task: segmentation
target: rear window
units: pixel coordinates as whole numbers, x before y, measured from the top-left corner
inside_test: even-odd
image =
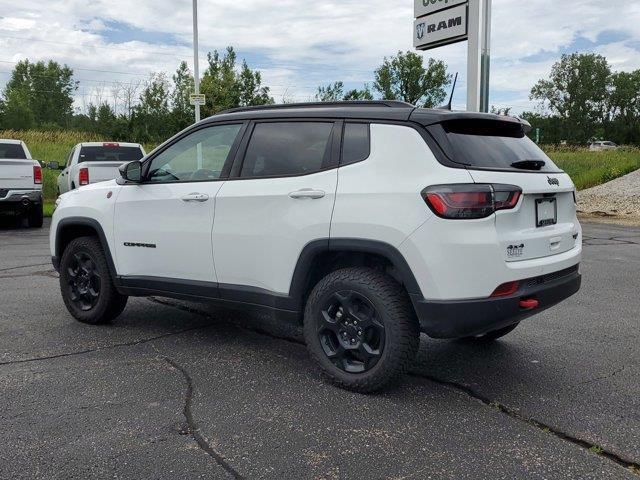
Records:
[[[530,139],[524,133],[520,123],[504,121],[480,120],[452,120],[428,128],[449,159],[454,162],[473,168],[521,171],[536,171],[548,173],[552,172],[557,173],[561,171],[546,154]]]
[[[0,159],[27,159],[26,154],[21,144],[0,143]]]
[[[346,123],[344,126],[344,132],[342,150],[342,165],[346,165],[366,160],[370,155],[370,129],[368,124]]]
[[[89,162],[128,162],[142,159],[143,155],[142,150],[138,147],[112,146],[86,146],[81,148],[78,163]]]

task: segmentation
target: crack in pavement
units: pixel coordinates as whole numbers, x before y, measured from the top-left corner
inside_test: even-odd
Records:
[[[47,262],[49,263],[44,263],[31,265],[27,265],[12,267],[0,269],[0,273],[1,272],[20,269],[27,268],[31,268],[41,266],[47,266],[51,265],[51,262]]]
[[[574,384],[571,388],[576,388],[581,386],[588,385],[594,383],[614,377],[622,372],[626,369],[626,365],[625,365],[611,373],[597,377]]]
[[[213,448],[202,434],[194,418],[192,410],[192,402],[194,390],[194,384],[192,379],[186,369],[170,358],[166,357],[163,359],[172,367],[181,373],[186,383],[185,403],[184,404],[183,413],[186,419],[187,423],[188,432],[202,450],[214,459],[219,466],[221,467],[235,479],[239,480],[243,479],[242,475],[229,464],[223,456]]]
[[[467,396],[472,399],[479,402],[485,406],[495,409],[501,413],[544,432],[548,433],[561,440],[571,443],[580,448],[604,458],[626,469],[635,475],[640,476],[640,462],[627,459],[621,455],[588,441],[572,435],[532,417],[528,417],[520,413],[515,409],[489,398],[466,385],[454,381],[446,380],[416,371],[408,373],[412,376],[425,379],[437,384],[447,387]],[[193,308],[166,300],[161,300],[154,298],[149,298],[150,301],[202,316],[211,319],[212,317],[209,313]],[[241,325],[232,324],[241,329],[299,345],[304,346],[304,342],[293,339],[271,334],[267,332]],[[230,322],[221,320],[226,323]]]
[[[0,275],[0,279],[23,278],[33,276],[42,276],[54,278],[58,278],[58,273],[53,270],[39,271],[26,274],[8,275]]]
[[[209,325],[194,327],[174,332],[161,334],[153,337],[101,347],[72,352],[67,352],[55,355],[0,362],[0,366],[12,365],[37,362],[47,360],[83,355],[96,352],[105,351],[113,349],[135,346],[148,343],[157,340],[193,331],[205,329],[212,327]]]

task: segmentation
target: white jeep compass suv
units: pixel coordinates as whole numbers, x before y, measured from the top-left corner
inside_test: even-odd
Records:
[[[218,114],[179,133],[141,160],[123,165],[120,180],[89,185],[62,195],[51,225],[51,248],[54,266],[59,270],[62,295],[69,312],[79,321],[94,324],[109,322],[123,312],[128,296],[160,296],[197,300],[267,312],[302,324],[309,353],[332,382],[360,393],[378,390],[408,369],[414,360],[421,332],[435,338],[473,338],[486,341],[506,335],[524,319],[554,305],[580,289],[581,228],[576,217],[574,184],[526,135],[528,124],[514,117],[420,109],[402,102],[355,102],[242,108]]]

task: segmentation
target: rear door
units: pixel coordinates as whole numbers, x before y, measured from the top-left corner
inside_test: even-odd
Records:
[[[576,217],[575,188],[569,176],[560,170],[546,154],[524,134],[522,125],[516,121],[495,121],[474,119],[450,121],[429,128],[451,160],[466,166],[474,181],[478,183],[513,185],[522,189],[522,197],[515,209],[496,211],[495,218],[498,239],[501,245],[505,261],[514,262],[556,255],[574,249],[578,240],[580,228]]]
[[[321,120],[299,121],[267,121],[254,123],[242,161],[234,164],[234,174],[221,188],[216,200],[216,217],[213,236],[215,264],[219,279],[221,297],[233,299],[260,298],[260,293],[288,295],[293,274],[299,256],[306,244],[318,239],[328,239],[337,183],[337,167],[339,151],[339,122]]]
[[[0,142],[0,190],[6,191],[10,190],[29,189],[34,189],[34,162],[28,158],[27,154],[20,143],[10,143]],[[4,196],[0,194],[0,199]]]

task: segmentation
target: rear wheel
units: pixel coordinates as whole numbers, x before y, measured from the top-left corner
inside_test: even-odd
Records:
[[[471,337],[467,337],[464,339],[480,343],[491,342],[496,340],[507,335],[513,331],[519,326],[519,322],[512,325],[496,330],[489,332],[485,334]]]
[[[41,228],[43,225],[43,216],[44,218],[43,209],[43,205],[41,204],[39,205],[35,205],[28,211],[27,221],[29,228]]]
[[[118,293],[113,283],[104,252],[100,243],[95,237],[81,237],[71,241],[64,251],[60,266],[60,284],[63,300],[69,312],[80,322],[96,325],[108,323],[121,314],[126,305],[128,297]]]
[[[304,321],[304,336],[311,356],[331,382],[345,389],[365,393],[379,390],[396,380],[411,367],[415,359],[419,344],[419,327],[407,294],[395,280],[380,272],[366,268],[349,268],[331,273],[316,285],[307,302]]]

